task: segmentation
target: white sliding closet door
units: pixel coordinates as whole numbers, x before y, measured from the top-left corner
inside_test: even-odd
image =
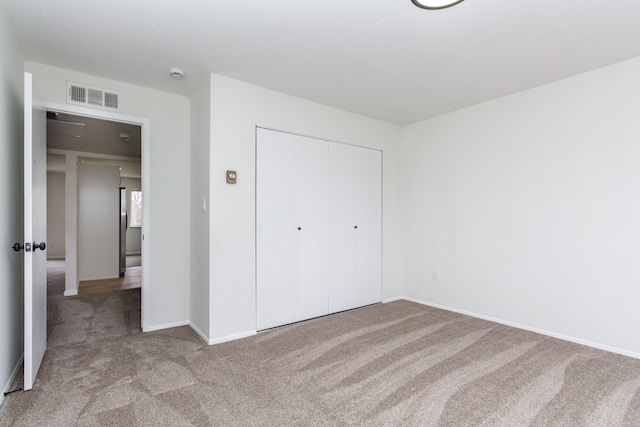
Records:
[[[382,204],[381,179],[381,152],[337,143],[330,143],[329,148],[330,190],[331,198],[330,221],[330,263],[329,312],[336,312],[375,303],[381,301],[382,290],[381,267],[381,208]]]
[[[257,129],[256,176],[257,329],[260,330],[328,314],[328,244],[329,234],[328,147],[327,142],[263,129]]]
[[[257,256],[256,262],[257,278],[257,329],[260,330],[295,321],[295,288],[296,284],[294,264],[295,256],[295,249],[291,242],[296,240],[296,234],[291,225],[295,223],[295,185],[291,169],[295,162],[295,152],[292,148],[292,141],[288,139],[278,139],[258,128],[256,155],[256,246]]]
[[[328,180],[328,142],[302,137],[297,137],[296,146],[296,222],[295,226],[297,238],[296,245],[296,320],[303,320],[328,314],[329,251],[329,189],[327,184]]]

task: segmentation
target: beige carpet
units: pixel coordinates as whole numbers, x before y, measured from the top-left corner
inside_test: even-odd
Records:
[[[33,391],[8,394],[0,411],[0,425],[116,426],[299,426],[316,425],[433,426],[640,426],[640,361],[472,318],[404,301],[371,306],[266,332],[253,337],[214,346],[206,346],[188,326],[149,333],[139,333],[139,290],[126,290],[113,293],[50,299],[50,321],[49,348]]]
[[[61,296],[64,294],[65,286],[65,260],[63,259],[61,260],[47,260],[46,267],[47,265],[47,297],[56,296]]]

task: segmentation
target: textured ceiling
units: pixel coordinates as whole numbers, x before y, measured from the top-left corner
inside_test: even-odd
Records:
[[[58,113],[57,120],[47,119],[47,148],[79,152],[83,153],[82,162],[87,163],[102,164],[120,167],[120,176],[124,178],[141,178],[141,130],[140,126],[89,117]],[[47,159],[47,172],[64,172],[66,168],[64,155],[48,154]],[[120,133],[126,133],[131,137],[131,141],[125,141],[120,138]],[[119,160],[105,159],[103,155],[111,158],[115,156],[120,158]]]
[[[59,115],[57,120],[47,120],[47,148],[88,153],[95,153],[137,159],[141,159],[141,126],[125,123],[121,123],[102,119],[80,116],[65,113]],[[73,132],[79,124],[83,124],[82,128],[81,137],[75,137]],[[130,136],[130,141],[125,141],[119,137],[124,133]],[[71,126],[71,132],[65,132]]]
[[[467,0],[450,9],[432,11],[419,9],[408,0],[334,0],[312,1],[291,0],[253,1],[223,0],[112,0],[108,1],[44,0],[2,0],[27,60],[70,69],[189,96],[207,73],[212,72],[396,124],[407,124],[546,83],[640,55],[640,0]],[[180,82],[169,78],[167,69],[174,66],[182,67],[188,76]]]

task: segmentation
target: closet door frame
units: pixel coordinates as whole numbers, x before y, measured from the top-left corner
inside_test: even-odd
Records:
[[[256,132],[256,308],[257,330],[262,330],[345,310],[380,302],[382,298],[382,153],[378,150],[257,127]]]

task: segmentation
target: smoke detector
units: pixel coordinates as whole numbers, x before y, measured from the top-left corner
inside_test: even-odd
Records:
[[[179,80],[183,78],[184,78],[185,74],[183,70],[179,68],[170,68],[169,71],[169,75],[174,79]]]

